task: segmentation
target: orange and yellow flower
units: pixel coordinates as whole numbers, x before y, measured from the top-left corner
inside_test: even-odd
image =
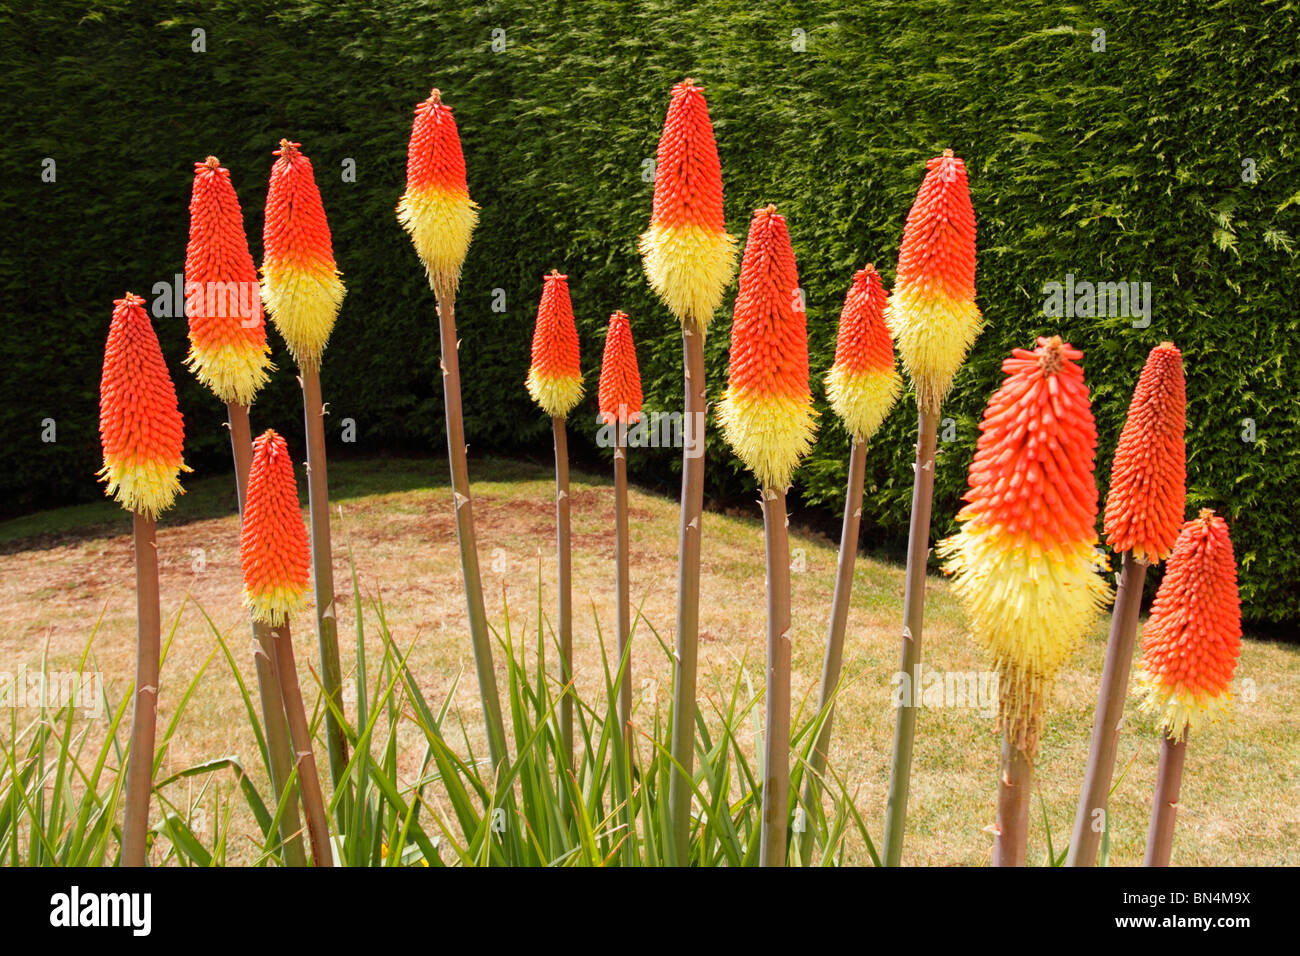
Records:
[[[185,270],[185,289],[190,348],[186,363],[199,379],[223,402],[250,406],[271,370],[258,277],[245,234],[242,213],[228,170],[211,156],[196,165],[189,210],[190,221]]]
[[[538,309],[532,345],[530,370],[526,380],[526,386],[532,399],[552,417],[564,417],[581,399],[583,387],[580,365],[580,348],[566,276],[553,271],[544,277],[544,287]]]
[[[1108,544],[1117,552],[1131,551],[1136,559],[1158,563],[1171,553],[1183,522],[1186,490],[1185,445],[1186,395],[1181,353],[1171,342],[1164,342],[1151,351],[1139,378],[1115,454],[1104,520],[1104,529]]]
[[[962,529],[937,548],[966,612],[971,632],[989,655],[999,675],[1000,718],[1012,741],[1029,754],[1035,751],[1045,699],[1061,667],[1110,597],[1110,587],[1098,573],[1095,527],[1098,495],[1093,475],[1096,431],[1078,351],[1056,337],[1039,339],[1035,350],[1016,349],[1003,364],[1005,379],[988,404],[981,426],[964,506],[957,517]]]
[[[921,409],[937,412],[979,331],[982,319],[975,303],[976,225],[964,161],[946,149],[942,156],[929,160],[926,175],[906,221],[893,291],[885,314],[904,366],[912,380]]]
[[[860,443],[867,441],[878,428],[895,403],[901,390],[902,380],[896,368],[892,339],[883,315],[886,304],[886,293],[879,275],[872,264],[855,273],[840,316],[834,362],[825,379],[827,394],[831,407],[844,423],[851,436]]]
[[[815,415],[810,392],[806,316],[786,220],[771,205],[755,211],[748,233],[733,316],[728,385],[718,409],[718,419],[729,445],[765,488],[780,492],[788,488],[799,460],[810,448],[815,430]]]
[[[717,309],[734,270],[736,238],[726,233],[723,211],[723,188],[718,151],[703,89],[688,78],[672,88],[671,99],[657,151],[653,208],[650,229],[639,238],[645,272],[653,289],[688,330],[702,332]]]
[[[285,623],[290,614],[305,605],[310,591],[311,553],[301,512],[292,461],[284,438],[271,429],[255,439],[240,541],[240,562],[244,585],[244,600],[255,618],[275,626]]]
[[[346,291],[333,256],[331,235],[310,160],[300,151],[300,144],[282,139],[271,174],[264,224],[263,297],[273,321],[301,369],[318,368]]]
[[[1143,694],[1142,710],[1159,714],[1166,736],[1177,741],[1206,721],[1217,720],[1231,699],[1230,684],[1239,657],[1242,631],[1236,565],[1227,523],[1207,508],[1195,519],[1184,524],[1175,544],[1143,634],[1139,692]]]
[[[183,493],[178,473],[191,470],[183,462],[184,428],[173,383],[142,298],[127,292],[115,305],[105,350],[100,389],[100,432],[104,463],[97,476],[106,483],[106,494],[114,497],[125,509],[153,518],[173,504],[176,496]]]
[[[639,421],[643,398],[639,368],[628,316],[623,311],[615,311],[610,317],[604,348],[598,388],[598,405],[600,421],[609,424],[625,424]]]
[[[417,105],[408,149],[406,190],[397,206],[398,220],[410,236],[432,285],[443,282],[457,285],[478,217],[478,206],[469,197],[465,163],[457,127],[451,108],[442,103],[439,89],[433,89],[428,99]]]

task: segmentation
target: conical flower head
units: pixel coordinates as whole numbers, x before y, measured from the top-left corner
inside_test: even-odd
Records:
[[[185,270],[185,290],[190,346],[186,364],[222,402],[249,406],[267,379],[271,367],[257,273],[245,234],[242,212],[228,171],[212,156],[196,165],[189,210],[190,221]]]
[[[895,281],[886,316],[904,366],[912,380],[920,408],[937,412],[979,331],[982,318],[975,304],[976,226],[964,161],[945,149],[943,155],[928,161],[926,176],[906,220]]]
[[[292,461],[284,438],[272,430],[268,430],[254,441],[240,543],[240,561],[244,584],[244,600],[255,618],[275,626],[283,624],[291,613],[304,605],[310,590],[311,555],[307,534],[301,512]]]
[[[1098,496],[1093,474],[1096,432],[1078,351],[1056,338],[1040,338],[1034,351],[1016,349],[1003,364],[1004,382],[991,398],[982,422],[964,506],[957,517],[962,529],[937,547],[977,641],[986,649],[999,675],[1000,718],[1015,744],[1031,754],[1036,748],[1045,699],[1059,670],[1110,596],[1109,586],[1098,573],[1095,527]]]
[[[720,304],[735,267],[735,238],[725,231],[721,170],[715,138],[702,88],[688,78],[672,88],[670,104],[657,150],[653,210],[649,230],[639,238],[645,272],[652,288],[686,328],[701,333]]]
[[[829,402],[855,441],[865,442],[874,434],[895,403],[901,390],[902,380],[896,368],[892,339],[884,318],[886,295],[881,279],[874,266],[870,264],[855,274],[840,315],[834,363],[825,380]]]
[[[782,492],[789,486],[798,461],[810,448],[816,425],[809,386],[809,366],[805,309],[786,221],[771,205],[755,211],[748,233],[733,316],[728,385],[718,409],[718,419],[728,444],[765,488]]]
[[[526,386],[531,397],[550,417],[564,417],[581,399],[583,388],[580,366],[580,348],[566,276],[553,271],[544,277],[544,286],[538,309],[532,345],[530,370],[526,380]]]
[[[1165,734],[1176,741],[1206,720],[1216,720],[1231,699],[1230,684],[1240,652],[1241,622],[1235,559],[1226,521],[1207,508],[1195,520],[1184,523],[1170,558],[1142,637],[1141,689],[1145,696],[1141,709],[1159,714]]]
[[[456,288],[478,218],[478,206],[469,198],[465,163],[457,127],[451,108],[442,103],[439,89],[433,89],[428,99],[417,105],[407,155],[407,184],[397,208],[399,222],[409,234],[435,291],[440,284]]]
[[[122,299],[116,300],[105,351],[100,390],[100,432],[104,464],[97,477],[106,482],[106,494],[113,496],[125,509],[153,518],[173,504],[177,494],[183,493],[178,473],[189,470],[183,462],[183,419],[178,407],[176,394],[157,338],[141,298],[128,292]]]
[[[310,161],[300,150],[300,144],[282,140],[272,170],[266,206],[264,230],[263,297],[273,321],[300,368],[318,368],[345,293],[333,256],[331,235]]]
[[[628,316],[623,311],[616,311],[610,317],[604,348],[598,390],[598,407],[601,422],[611,424],[625,424],[639,421],[643,398],[638,364]]]
[[[1170,554],[1177,538],[1184,514],[1186,489],[1185,448],[1186,395],[1181,353],[1172,343],[1166,341],[1152,350],[1138,380],[1114,458],[1110,488],[1105,507],[1104,529],[1108,544],[1117,552],[1131,551],[1137,559],[1158,563]]]

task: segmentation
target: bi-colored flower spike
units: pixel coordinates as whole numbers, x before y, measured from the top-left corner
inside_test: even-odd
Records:
[[[1006,378],[989,402],[981,426],[964,506],[957,516],[962,530],[938,546],[977,641],[986,648],[999,674],[1000,716],[1009,738],[1030,756],[1035,752],[1045,696],[1062,665],[1109,598],[1110,588],[1098,572],[1095,526],[1098,496],[1093,474],[1096,432],[1078,350],[1056,338],[1039,338],[1035,350],[1016,349],[1002,365]]]
[[[816,425],[810,390],[806,319],[792,246],[784,217],[771,205],[754,212],[742,260],[738,294],[733,313],[728,386],[719,406],[718,419],[728,443],[765,488],[784,492],[800,459],[810,448]]]
[[[185,267],[186,311],[191,345],[186,363],[202,384],[208,386],[221,401],[231,404],[250,405],[267,379],[271,368],[258,277],[245,234],[242,212],[227,169],[211,155],[203,163],[196,163],[190,206],[190,224]]]
[[[526,386],[532,399],[553,418],[563,418],[578,402],[584,393],[580,365],[580,348],[566,276],[553,270],[544,279],[544,286],[538,309],[532,345],[530,370],[526,380]]]
[[[870,264],[855,274],[840,315],[834,363],[825,379],[829,403],[856,441],[865,442],[874,434],[895,403],[901,390],[903,380],[896,369],[892,339],[884,318],[886,293],[875,267]]]
[[[1178,741],[1205,721],[1217,719],[1231,699],[1230,684],[1239,657],[1242,631],[1235,560],[1227,523],[1207,508],[1197,518],[1184,524],[1171,554],[1142,637],[1141,691],[1145,694],[1141,709],[1159,714],[1167,737]]]
[[[264,225],[263,296],[271,318],[301,368],[318,368],[346,291],[333,256],[331,235],[310,160],[300,151],[300,144],[282,139],[273,165],[267,199]]]
[[[671,99],[657,151],[654,197],[650,229],[639,238],[645,272],[653,289],[685,326],[702,333],[712,314],[717,310],[735,267],[735,238],[726,232],[723,210],[723,189],[718,151],[702,87],[687,78],[672,88]]]
[[[926,175],[906,220],[895,281],[886,316],[903,363],[915,387],[920,408],[937,412],[980,329],[981,317],[975,304],[976,228],[964,161],[946,149],[942,156],[929,160]]]
[[[628,316],[622,310],[611,313],[604,349],[598,389],[598,407],[601,421],[609,424],[639,422],[643,397],[638,364]]]
[[[244,583],[244,598],[254,617],[275,626],[283,625],[291,613],[305,605],[310,591],[311,557],[306,529],[302,518],[292,461],[284,438],[271,429],[254,440],[240,544],[240,560]]]
[[[1178,536],[1185,508],[1185,441],[1186,399],[1181,353],[1170,341],[1153,348],[1139,377],[1115,455],[1103,526],[1108,544],[1117,552],[1132,551],[1137,559],[1157,564],[1171,553]]]
[[[449,283],[453,289],[459,282],[461,271],[478,217],[478,206],[469,197],[464,159],[457,127],[451,108],[442,103],[440,91],[434,88],[428,99],[417,105],[407,155],[407,186],[397,208],[399,222],[409,234],[424,265],[431,284]]]
[[[125,509],[152,518],[172,505],[182,490],[178,473],[191,470],[183,463],[183,421],[172,380],[142,298],[127,292],[115,305],[106,346],[100,388],[100,432],[104,463],[97,476],[106,483],[106,494],[114,497]]]

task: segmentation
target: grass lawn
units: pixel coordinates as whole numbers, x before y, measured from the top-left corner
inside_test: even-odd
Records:
[[[440,459],[330,462],[339,627],[345,673],[354,666],[348,548],[366,598],[382,597],[388,623],[400,645],[414,645],[410,663],[428,700],[441,700],[463,670],[455,698],[471,736],[482,733],[445,465]],[[1300,865],[1300,723],[1292,714],[1300,692],[1300,646],[1248,639],[1235,680],[1234,719],[1192,738],[1174,847],[1174,862],[1185,865]],[[75,668],[96,618],[103,615],[93,654],[115,701],[133,676],[135,625],[130,522],[108,501],[44,512],[0,523],[0,578],[4,579],[0,672],[39,668],[43,654],[54,670]],[[190,482],[189,492],[158,528],[165,628],[180,609],[177,634],[161,678],[160,729],[166,727],[181,689],[218,646],[199,607],[247,658],[240,664],[251,680],[250,639],[240,594],[233,481],[215,478]],[[972,707],[934,707],[919,715],[905,863],[939,865],[989,862],[999,759],[993,721]],[[876,839],[882,830],[894,720],[891,705],[903,589],[901,566],[859,557],[832,756]],[[508,607],[516,634],[536,628],[538,568],[544,614],[554,609],[553,478],[548,466],[485,457],[470,462],[488,615],[498,627]],[[764,664],[763,531],[757,503],[748,515],[705,515],[699,682],[703,713],[727,695],[741,667],[760,688]],[[1104,619],[1075,654],[1057,686],[1037,766],[1040,795],[1031,812],[1030,861],[1044,861],[1049,834],[1059,854],[1068,836],[1086,754],[1106,631]],[[594,620],[613,641],[613,503],[609,477],[576,471],[572,478],[575,677],[584,697],[600,699],[604,688]],[[797,526],[791,528],[795,707],[814,708],[836,558],[835,542]],[[665,641],[671,641],[675,615],[677,501],[632,488],[632,600]],[[259,766],[233,677],[218,651],[183,719],[162,774],[227,754],[239,754],[247,767]],[[1140,864],[1158,753],[1153,724],[1129,703],[1118,766],[1127,770],[1112,799],[1112,865]],[[923,664],[947,672],[980,672],[985,662],[964,631],[963,616],[944,579],[929,579]],[[648,631],[641,630],[633,656],[634,689],[642,715],[671,703],[670,675],[664,654]],[[298,658],[309,705],[316,694],[314,637],[305,614],[297,627]],[[257,827],[235,798],[236,828],[253,835]],[[10,713],[2,713],[0,735],[10,734]],[[405,760],[415,773],[418,753]]]

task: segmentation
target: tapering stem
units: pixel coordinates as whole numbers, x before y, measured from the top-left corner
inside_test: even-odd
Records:
[[[1076,813],[1067,861],[1068,866],[1095,866],[1108,810],[1108,800],[1117,752],[1120,727],[1128,686],[1147,562],[1135,558],[1130,551],[1122,555],[1122,565],[1101,678],[1088,759]]]
[[[324,430],[324,405],[322,400],[319,368],[300,369],[303,393],[306,438],[313,580],[322,687],[339,714],[343,713],[342,679],[337,634]],[[348,761],[348,745],[342,725],[332,709],[327,708],[325,714],[325,731],[332,784],[335,790],[345,785],[344,776]],[[339,802],[340,823],[348,817],[347,798]]]
[[[448,453],[460,558],[470,632],[490,754],[494,767],[501,768],[508,759],[505,731],[494,669],[490,635],[484,606],[468,473],[458,359],[458,343],[455,321],[455,282],[444,281],[435,284],[440,336],[440,343]]]
[[[1021,867],[1025,865],[1027,844],[1028,816],[1032,786],[1033,764],[1031,758],[1004,734],[992,865],[1002,867]]]
[[[277,670],[288,719],[289,729],[295,752],[299,784],[307,817],[308,831],[314,865],[318,867],[333,867],[333,855],[324,800],[297,674],[289,623],[273,628]]]
[[[1175,740],[1161,733],[1162,745],[1143,866],[1154,867],[1166,867],[1170,864],[1176,814],[1179,801],[1186,751],[1186,737]]]
[[[569,469],[565,420],[558,416],[552,418],[554,442],[556,484],[555,495],[557,542],[558,633],[560,654],[561,680],[564,689],[560,704],[560,736],[567,769],[573,769],[573,694],[570,686],[572,678],[571,543],[569,479]]]
[[[706,396],[703,332],[691,330],[689,321],[683,328],[684,383],[683,463],[679,539],[678,604],[673,695],[671,746],[672,760],[681,767],[670,772],[669,805],[673,834],[674,865],[688,865],[693,783],[699,607],[699,587],[703,497]]]
[[[921,657],[921,642],[932,505],[938,410],[920,408],[918,420],[918,433],[908,550],[904,608],[904,625],[901,643],[900,672],[912,692],[906,695],[897,710],[884,843],[884,863],[889,866],[900,866],[906,818],[918,701],[917,689],[913,684]]]
[[[306,866],[306,856],[301,837],[297,786],[290,781],[293,760],[283,701],[275,668],[274,649],[271,642],[270,627],[264,623],[253,618],[254,662],[269,757],[269,772],[277,803],[286,796],[286,786],[290,787],[280,821],[280,830],[286,864],[290,866]],[[252,456],[251,432],[248,406],[228,403],[227,407],[237,488],[237,499],[241,523]]]
[[[800,839],[800,856],[805,865],[809,864],[813,843],[812,812],[820,798],[820,780],[826,768],[834,718],[834,698],[839,682],[842,668],[843,648],[858,546],[865,473],[866,443],[854,440],[851,447],[844,513],[827,643],[825,651],[819,696],[818,713],[824,713],[822,726],[810,756],[804,798],[804,824]]]
[[[144,867],[146,859],[146,844],[155,750],[158,687],[159,681],[161,619],[155,520],[139,513],[133,513],[133,538],[136,575],[137,623],[137,651],[130,749],[128,756],[125,786],[125,806],[120,866]]]
[[[777,867],[786,865],[789,806],[789,761],[791,692],[790,583],[789,551],[785,492],[765,488],[762,492],[766,550],[767,632],[767,682],[765,698],[765,748],[763,774],[760,866]]]
[[[618,687],[618,719],[625,743],[630,746],[631,740],[630,722],[632,709],[632,665],[629,647],[631,626],[629,550],[629,517],[625,426],[619,422],[614,456],[616,590],[618,625],[617,648],[621,674]]]

